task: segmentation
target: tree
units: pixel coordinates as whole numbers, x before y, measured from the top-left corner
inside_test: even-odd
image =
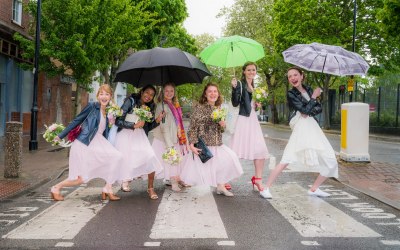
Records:
[[[261,43],[264,48],[266,56],[258,61],[259,72],[264,76],[261,84],[265,84],[268,86],[269,98],[269,102],[272,114],[271,123],[279,123],[279,119],[276,104],[286,99],[284,95],[281,94],[285,81],[284,80],[283,69],[285,65],[279,53],[276,49],[273,43],[273,35],[271,27],[273,20],[273,16],[272,9],[274,0],[238,0],[229,8],[224,8],[219,14],[219,16],[225,16],[227,23],[225,30],[224,35],[228,36],[233,35],[239,35],[253,39]],[[237,71],[241,72],[241,68]]]

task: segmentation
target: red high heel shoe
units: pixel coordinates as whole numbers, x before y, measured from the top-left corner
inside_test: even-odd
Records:
[[[260,180],[261,182],[262,178],[256,178],[254,175],[251,180],[253,186],[253,190],[255,190],[254,186],[256,186],[258,190],[259,191],[261,192],[265,189],[260,187],[261,183],[256,183],[256,181]]]

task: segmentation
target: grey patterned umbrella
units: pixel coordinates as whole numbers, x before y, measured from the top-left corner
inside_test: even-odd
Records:
[[[292,46],[283,52],[284,61],[288,63],[293,64],[306,70],[311,71],[325,73],[339,76],[354,75],[365,75],[369,68],[368,64],[359,54],[346,50],[339,46],[328,45],[317,43],[313,43],[309,44],[300,44]]]

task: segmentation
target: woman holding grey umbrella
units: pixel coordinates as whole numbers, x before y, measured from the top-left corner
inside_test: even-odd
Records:
[[[151,199],[157,199],[158,197],[154,190],[153,184],[155,175],[162,172],[163,169],[154,152],[147,137],[148,132],[158,126],[165,115],[164,111],[158,115],[156,119],[153,118],[151,122],[141,120],[131,121],[127,119],[134,111],[135,108],[144,108],[144,106],[148,107],[150,112],[154,115],[154,104],[153,100],[157,90],[151,85],[147,85],[142,88],[138,94],[133,94],[127,98],[121,108],[123,112],[122,116],[117,117],[115,124],[119,127],[115,140],[115,146],[123,155],[123,159],[119,173],[119,180],[123,180],[121,189],[126,192],[130,192],[129,184],[132,179],[148,175],[148,187],[147,191]]]
[[[317,100],[322,91],[319,87],[314,90],[303,84],[304,79],[304,75],[301,69],[297,67],[290,67],[287,72],[288,81],[292,85],[292,89],[288,91],[287,96],[289,106],[292,112],[289,118],[289,124],[292,130],[292,133],[286,146],[280,163],[274,169],[270,174],[266,185],[269,196],[268,198],[272,198],[269,189],[282,171],[291,163],[291,169],[303,170],[309,172],[318,172],[320,173],[308,192],[309,196],[327,197],[331,195],[319,189],[319,186],[330,177],[338,177],[338,164],[332,147],[314,117],[318,114],[322,112],[321,104]]]
[[[253,188],[256,186],[262,198],[268,198],[268,191],[262,186],[262,178],[265,160],[269,157],[269,155],[261,128],[255,112],[255,104],[252,100],[252,95],[254,88],[254,79],[257,73],[257,67],[255,63],[251,62],[246,62],[242,68],[242,78],[239,82],[237,79],[233,78],[231,82],[232,88],[232,104],[234,107],[239,106],[239,114],[236,123],[236,127],[231,142],[231,148],[240,158],[254,161],[255,171],[255,175],[251,178]]]

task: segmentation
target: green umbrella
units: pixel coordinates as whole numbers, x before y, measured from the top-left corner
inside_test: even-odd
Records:
[[[227,68],[232,67],[241,66],[248,61],[252,61],[254,62],[265,56],[263,46],[259,43],[251,39],[236,35],[235,36],[223,37],[217,40],[213,43],[207,47],[200,53],[200,57],[205,64]]]

